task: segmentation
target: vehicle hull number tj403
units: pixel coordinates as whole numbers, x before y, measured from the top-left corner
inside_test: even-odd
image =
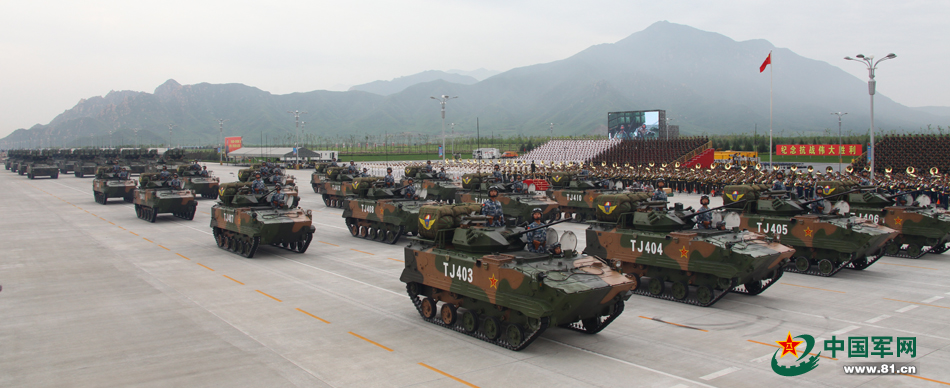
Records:
[[[788,235],[788,226],[785,224],[775,224],[769,223],[757,222],[758,232],[763,232],[775,235]]]
[[[443,263],[444,267],[444,275],[451,278],[463,281],[469,282],[469,283],[473,282],[473,269],[460,266],[446,262]]]
[[[663,253],[663,247],[662,243],[646,241],[640,240],[638,246],[637,240],[631,238],[631,248],[633,252],[643,252],[651,254],[659,254]]]

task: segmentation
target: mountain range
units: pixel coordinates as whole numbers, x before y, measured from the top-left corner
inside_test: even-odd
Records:
[[[762,40],[736,41],[720,34],[662,21],[615,43],[598,44],[562,60],[512,69],[479,81],[476,77],[434,71],[356,86],[345,92],[317,91],[276,95],[244,84],[208,84],[182,85],[170,79],[152,92],[116,91],[83,100],[48,123],[16,131],[0,141],[0,147],[22,146],[32,138],[34,143],[72,145],[108,144],[110,138],[128,145],[136,135],[140,144],[165,144],[171,126],[171,143],[218,143],[218,118],[226,119],[223,136],[244,136],[247,144],[287,140],[295,130],[295,121],[288,111],[305,111],[303,133],[311,137],[355,140],[378,134],[437,134],[442,130],[439,104],[431,96],[459,96],[446,104],[446,123],[456,123],[456,132],[474,136],[477,118],[483,135],[547,135],[553,122],[555,135],[605,134],[607,112],[663,108],[684,135],[766,132],[769,127],[770,74],[773,79],[773,127],[776,135],[820,134],[837,126],[830,112],[849,111],[847,127],[866,129],[869,121],[867,83],[830,64],[806,58]],[[903,131],[950,123],[949,107],[909,108],[879,94],[875,98],[875,124],[880,131]],[[771,51],[773,68],[761,74],[758,67]]]

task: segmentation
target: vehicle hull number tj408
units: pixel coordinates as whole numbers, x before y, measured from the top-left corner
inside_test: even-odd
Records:
[[[446,262],[444,262],[444,275],[451,278],[471,283],[473,280],[473,269],[460,266]]]
[[[788,226],[785,224],[773,224],[769,223],[757,222],[758,232],[763,232],[775,235],[788,235]]]
[[[663,253],[663,247],[662,243],[646,241],[640,240],[638,246],[637,240],[631,238],[631,248],[633,252],[643,252],[651,254],[659,254]]]

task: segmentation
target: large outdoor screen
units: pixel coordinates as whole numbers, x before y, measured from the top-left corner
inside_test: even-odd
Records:
[[[624,140],[645,139],[657,139],[660,135],[661,131],[665,130],[665,111],[661,110],[648,110],[644,111],[608,112],[608,137]]]

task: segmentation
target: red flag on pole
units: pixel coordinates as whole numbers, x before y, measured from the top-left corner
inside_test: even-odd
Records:
[[[768,56],[765,60],[760,67],[760,73],[765,71],[763,70],[765,70],[767,66],[771,64],[771,51]]]

